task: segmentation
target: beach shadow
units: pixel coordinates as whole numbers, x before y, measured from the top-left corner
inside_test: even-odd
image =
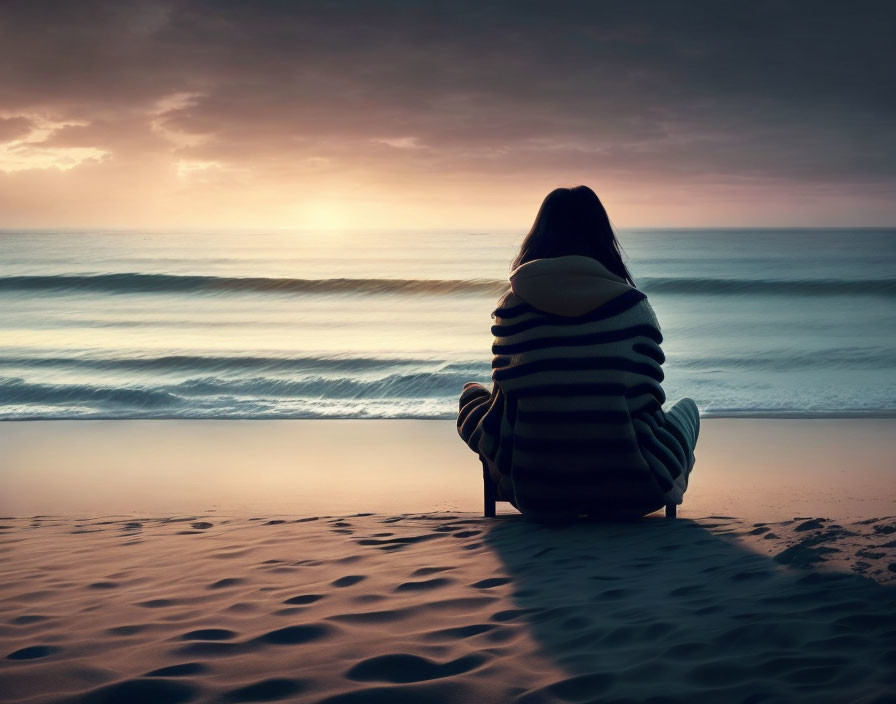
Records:
[[[490,521],[483,541],[500,558],[513,584],[512,599],[516,608],[494,615],[497,621],[525,623],[541,655],[559,666],[569,676],[520,694],[519,703],[639,701],[664,702],[798,702],[893,701],[891,693],[896,681],[896,590],[854,574],[787,568],[735,541],[745,525],[731,518],[668,521],[654,516],[634,523],[579,524],[558,529],[532,524],[517,516],[506,516]]]

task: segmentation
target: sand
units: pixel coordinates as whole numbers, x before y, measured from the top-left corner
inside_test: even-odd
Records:
[[[733,518],[666,521],[657,517],[635,524],[590,525],[561,530],[537,527],[512,516],[491,520],[458,515],[309,517],[304,519],[224,518],[213,514],[159,519],[128,517],[84,520],[37,518],[4,520],[0,690],[9,702],[179,702],[183,701],[458,702],[709,701],[883,701],[896,682],[896,589],[850,572],[806,569],[815,553],[860,544],[865,552],[893,556],[896,518],[843,526],[799,520],[755,526]],[[884,581],[896,578],[896,565],[871,556],[865,573]],[[750,548],[759,538],[763,552]]]
[[[820,466],[792,464],[798,448],[748,480],[752,492],[712,489],[719,475],[734,477],[714,448],[726,432],[754,449],[754,461],[782,442],[769,423],[707,422],[698,461],[704,484],[674,522],[655,515],[638,522],[578,525],[557,530],[530,524],[511,512],[486,520],[470,510],[245,513],[229,509],[229,469],[221,487],[207,483],[207,494],[228,506],[189,514],[120,511],[121,502],[133,502],[135,438],[166,426],[106,427],[106,446],[94,446],[99,466],[119,442],[133,453],[118,456],[119,483],[66,482],[65,452],[100,427],[88,422],[81,434],[50,424],[4,424],[5,438],[51,436],[59,440],[6,454],[16,461],[2,467],[4,487],[27,487],[16,467],[29,456],[37,478],[58,477],[56,489],[2,500],[63,508],[65,488],[72,505],[87,506],[94,491],[111,510],[104,515],[79,510],[0,519],[0,698],[5,702],[526,702],[886,702],[896,688],[896,525],[891,482],[878,484],[892,468],[861,464],[891,454],[893,421],[792,421],[808,456]],[[349,455],[366,449],[358,439],[327,450],[336,427],[312,423],[255,427],[257,443],[270,445],[274,434],[300,438],[306,453]],[[173,495],[193,480],[185,465],[162,467],[153,480]],[[831,509],[826,513],[795,512],[782,519],[789,497],[762,492],[802,483],[808,490],[792,504]],[[333,505],[359,489],[339,483],[360,472],[338,467],[328,481]],[[257,456],[257,484],[246,484],[246,502],[263,504],[278,481],[267,483]],[[460,471],[470,497],[450,500],[478,502],[475,468],[464,454]],[[201,477],[204,433],[181,423]],[[359,425],[385,445],[408,430]],[[245,443],[243,425],[229,427],[218,453]],[[372,499],[371,504],[426,502],[421,494]],[[328,491],[309,488],[302,501],[324,505]],[[169,445],[158,445],[156,463],[176,444],[176,432]],[[429,437],[415,452],[443,447]],[[714,502],[738,512],[702,510]],[[161,493],[147,497],[147,506],[165,500]],[[842,451],[853,459],[841,475]],[[736,451],[726,465],[747,461]],[[436,467],[450,460],[432,452]],[[35,460],[55,457],[53,468]],[[196,500],[187,489],[179,500]]]
[[[458,438],[452,421],[412,420],[215,421],[211,420],[127,421],[0,421],[0,515],[82,514],[134,513],[168,515],[212,509],[237,515],[281,513],[291,515],[481,511],[478,461]],[[762,520],[783,520],[803,515],[845,519],[891,515],[896,505],[896,419],[713,419],[703,419],[692,483],[681,516],[731,515]]]

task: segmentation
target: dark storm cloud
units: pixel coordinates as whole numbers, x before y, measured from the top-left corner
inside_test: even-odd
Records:
[[[522,169],[555,172],[587,168],[622,178],[727,176],[891,185],[896,178],[896,93],[891,73],[896,61],[896,2],[320,2],[57,3],[36,1],[4,4],[0,10],[0,108],[6,116],[40,114],[78,123],[47,138],[52,145],[157,150],[160,131],[184,137],[177,148],[180,156],[231,163],[274,164],[283,169],[304,159],[347,160],[373,170],[499,174]]]

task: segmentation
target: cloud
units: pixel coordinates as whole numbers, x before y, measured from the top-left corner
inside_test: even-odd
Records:
[[[53,139],[55,135],[70,129],[78,130],[82,126],[78,123],[52,122],[38,115],[27,117],[23,116],[8,119],[19,129],[9,130],[15,138],[0,141],[0,171],[10,173],[24,171],[54,169],[65,171],[72,169],[86,162],[102,160],[106,155],[105,151],[93,146],[93,140],[88,140],[84,143],[60,143]]]
[[[26,126],[8,121],[37,119],[61,125],[30,150],[96,150],[106,164],[167,164],[172,186],[209,169],[183,165],[214,164],[214,170],[239,173],[242,186],[272,188],[277,184],[335,190],[340,182],[375,191],[376,184],[461,190],[499,179],[527,191],[570,178],[608,184],[631,201],[639,187],[667,189],[670,199],[679,188],[764,183],[768,194],[815,187],[819,194],[841,189],[857,199],[863,191],[884,192],[896,185],[896,96],[889,73],[895,62],[896,9],[888,2],[787,2],[720,3],[707,0],[589,3],[344,1],[340,3],[172,2],[7,3],[0,8],[0,91],[8,118],[0,122],[0,140],[7,132],[20,139]]]
[[[8,142],[22,138],[28,135],[32,130],[32,122],[28,118],[21,116],[2,118],[0,116],[0,143]]]
[[[416,149],[424,147],[416,136],[403,136],[405,137],[386,138],[374,139],[373,142],[387,145],[396,149]]]

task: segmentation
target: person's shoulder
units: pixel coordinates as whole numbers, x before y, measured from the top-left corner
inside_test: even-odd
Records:
[[[512,291],[512,289],[508,288],[499,299],[496,305],[496,310],[509,305],[515,305],[521,303],[522,299]]]
[[[492,318],[510,318],[525,312],[530,312],[533,310],[529,304],[513,292],[509,288],[501,297],[498,301],[495,308],[492,313]]]
[[[651,325],[659,329],[659,324],[655,312],[646,295],[634,288],[640,295],[636,303],[628,311],[629,315],[639,323]]]

